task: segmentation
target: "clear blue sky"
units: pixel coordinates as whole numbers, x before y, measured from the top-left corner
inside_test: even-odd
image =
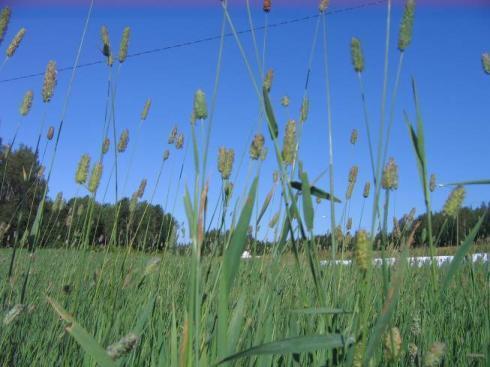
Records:
[[[429,171],[436,173],[439,182],[490,178],[490,77],[482,72],[480,54],[490,50],[490,6],[439,6],[432,4],[417,7],[413,43],[406,52],[390,152],[400,166],[400,186],[395,195],[395,212],[398,217],[415,206],[421,213],[423,203],[414,157],[401,114],[405,108],[413,118],[414,113],[410,85],[411,76],[416,77],[425,122]],[[140,114],[146,98],[151,97],[153,102],[148,120],[144,124],[125,195],[131,195],[142,178],[149,179],[146,200],[153,187],[163,151],[168,148],[167,137],[175,123],[186,134],[186,143],[190,143],[189,120],[194,90],[201,87],[210,98],[214,80],[218,40],[128,59],[121,71],[117,100],[117,129],[130,128],[129,150],[122,159],[122,181],[128,159],[132,152]],[[329,42],[336,185],[336,192],[342,197],[345,192],[348,172],[353,163],[360,166],[360,175],[350,210],[355,219],[360,211],[363,182],[371,178],[358,84],[350,62],[349,43],[352,35],[362,39],[366,62],[365,78],[371,121],[378,124],[382,76],[386,6],[378,5],[328,16]],[[113,46],[118,48],[121,33],[126,24],[132,27],[130,53],[219,34],[223,11],[217,4],[202,8],[153,6],[111,7],[95,7],[81,58],[81,63],[101,59],[99,31],[101,25],[108,25]],[[23,44],[0,73],[0,80],[43,71],[49,59],[56,60],[60,68],[73,63],[87,9],[82,6],[17,6],[15,1],[6,1],[13,7],[13,16],[6,39],[1,46],[2,54],[18,28],[25,26],[28,30]],[[251,136],[256,126],[259,111],[255,94],[234,40],[226,38],[222,73],[210,151],[209,179],[211,184],[210,202],[214,203],[220,180],[216,168],[217,149],[222,145],[236,149],[236,158],[233,179],[237,186],[236,194],[243,192],[248,166],[248,158],[236,176],[241,155],[248,152]],[[67,198],[77,193],[74,175],[79,156],[85,152],[97,157],[104,118],[106,88],[108,71],[104,63],[78,70],[50,187],[51,196],[62,190]],[[308,57],[316,19],[269,29],[266,65],[276,71],[271,95],[274,100],[282,134],[288,116],[278,102],[283,95],[290,95],[292,117],[297,117],[304,85]],[[0,83],[0,135],[8,143],[19,120],[18,109],[25,91],[32,88],[36,96],[31,114],[23,121],[18,142],[34,145],[42,116],[46,112],[47,124],[57,126],[70,72],[61,72],[52,104],[46,110],[41,101],[42,77]],[[301,158],[311,179],[328,167],[327,128],[322,48],[318,42],[310,80],[310,114],[304,128]],[[184,153],[171,148],[171,157],[167,163],[155,202],[163,204],[168,186],[172,183],[171,198],[177,197],[176,217],[184,222],[182,192],[175,193],[176,178]],[[271,23],[316,14],[316,5],[287,7],[278,2],[268,18]],[[394,75],[398,54],[396,43],[401,10],[400,2],[395,2],[393,14],[392,51],[390,55],[390,75]],[[260,203],[271,186],[275,160],[271,148],[260,181]],[[467,205],[477,205],[490,199],[490,191],[488,187],[468,187]],[[231,13],[237,29],[248,28],[245,8],[232,6]],[[323,203],[316,219],[318,232],[328,228],[328,205]],[[448,188],[434,192],[434,207],[440,209],[449,192]],[[184,172],[184,182],[192,185],[192,157],[189,151]],[[250,34],[241,36],[250,60],[255,61]],[[352,128],[360,130],[359,142],[354,148],[348,143]],[[256,25],[263,25],[263,12],[257,8],[253,12]],[[331,5],[336,9],[366,2],[357,0]],[[110,164],[109,160],[105,166],[101,194],[109,175]],[[328,175],[319,180],[318,186],[328,190]],[[260,41],[264,33],[258,31]]]

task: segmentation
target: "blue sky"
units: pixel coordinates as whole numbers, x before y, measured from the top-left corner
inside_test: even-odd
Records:
[[[426,131],[429,172],[436,172],[439,182],[490,178],[490,145],[490,77],[482,72],[480,54],[490,50],[490,6],[450,6],[422,5],[417,8],[413,42],[406,53],[389,156],[394,156],[400,168],[400,186],[395,195],[393,213],[400,216],[415,206],[421,213],[423,202],[414,157],[402,116],[403,109],[414,116],[410,85],[412,75],[417,81]],[[125,194],[130,195],[143,177],[148,179],[147,200],[153,187],[163,151],[168,148],[167,137],[175,123],[190,142],[189,119],[194,91],[201,87],[211,99],[219,41],[213,41],[128,59],[121,69],[116,106],[118,130],[129,128],[131,137],[128,151],[122,158],[122,182],[133,149],[140,113],[147,97],[153,101],[149,117],[143,126]],[[358,83],[350,62],[349,43],[352,36],[360,37],[366,60],[365,80],[371,121],[377,125],[379,117],[383,62],[386,6],[378,5],[328,16],[329,67],[331,80],[336,192],[344,196],[348,172],[353,163],[360,167],[358,184],[350,210],[354,219],[359,215],[363,183],[371,177]],[[95,7],[81,58],[82,63],[101,59],[99,31],[101,25],[108,25],[113,46],[117,49],[123,27],[132,27],[130,53],[161,47],[219,34],[223,10],[217,5],[196,9],[185,7]],[[87,9],[82,6],[16,6],[12,0],[13,16],[6,39],[1,46],[0,52],[4,52],[10,38],[22,25],[28,29],[24,42],[15,55],[0,72],[0,80],[43,71],[47,62],[53,58],[61,68],[73,63]],[[236,149],[235,169],[232,178],[237,187],[236,194],[241,194],[247,181],[248,160],[237,170],[241,155],[248,152],[251,137],[257,125],[259,110],[255,93],[234,40],[228,37],[225,42],[222,71],[210,149],[209,179],[211,185],[210,202],[214,204],[220,181],[216,166],[217,148],[222,145]],[[50,187],[51,196],[62,190],[67,198],[78,193],[73,177],[80,154],[97,155],[104,120],[105,100],[108,71],[104,63],[78,70]],[[304,86],[308,58],[316,19],[269,29],[266,67],[275,69],[275,77],[271,94],[282,134],[288,115],[278,102],[284,94],[291,98],[291,115],[297,119]],[[8,143],[19,120],[18,109],[25,91],[32,88],[35,93],[34,105],[30,115],[22,121],[19,142],[33,146],[45,113],[48,126],[58,124],[70,73],[62,71],[52,103],[46,108],[41,101],[42,76],[0,83],[0,134]],[[322,47],[319,41],[315,53],[309,87],[310,115],[304,127],[301,159],[311,179],[328,167],[327,127]],[[177,203],[175,215],[183,222],[182,192],[175,192],[176,180],[184,153],[171,148],[171,157],[166,164],[155,202],[164,204],[168,186],[172,184],[170,195]],[[270,23],[316,14],[316,5],[289,7],[277,5],[269,15]],[[395,1],[390,59],[390,91],[399,54],[396,45],[402,7]],[[271,186],[275,160],[269,143],[270,153],[261,171],[260,203]],[[477,205],[490,199],[490,187],[468,187],[466,205]],[[320,233],[329,227],[329,207],[324,202],[319,209],[315,226]],[[232,6],[230,11],[237,29],[248,28],[245,8]],[[434,207],[440,209],[449,192],[448,188],[434,192]],[[189,151],[184,171],[184,183],[192,184],[192,158]],[[255,61],[250,34],[241,37],[250,60]],[[352,128],[360,131],[359,143],[353,148],[348,142]],[[253,14],[256,25],[262,25],[265,17],[260,9],[254,8]],[[328,190],[328,176],[324,175],[317,185]],[[107,161],[101,193],[109,176],[110,165]],[[343,4],[337,3],[332,9],[343,9]],[[263,33],[259,31],[256,36],[262,41]],[[108,196],[112,197],[112,184]]]

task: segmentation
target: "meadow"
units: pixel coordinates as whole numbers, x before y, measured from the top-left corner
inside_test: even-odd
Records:
[[[107,27],[100,28],[101,53],[108,72],[106,111],[96,155],[82,154],[73,181],[84,197],[48,196],[52,171],[64,169],[55,164],[69,102],[94,3],[88,10],[58,126],[42,126],[36,148],[15,147],[16,134],[2,147],[0,196],[6,220],[0,223],[0,321],[0,366],[463,366],[490,366],[490,275],[488,262],[469,262],[471,253],[488,251],[488,206],[471,212],[462,208],[467,187],[490,184],[486,179],[439,184],[428,165],[422,109],[415,78],[410,85],[415,113],[403,115],[417,165],[417,194],[424,197],[425,215],[416,217],[413,211],[391,222],[391,197],[399,186],[398,165],[388,154],[405,51],[411,45],[415,16],[415,1],[406,0],[402,19],[392,19],[392,1],[386,1],[386,33],[380,116],[369,116],[364,87],[364,57],[361,41],[353,36],[350,46],[353,72],[360,83],[358,107],[364,111],[364,131],[352,130],[349,144],[355,145],[359,137],[368,140],[371,178],[362,188],[362,213],[371,220],[366,228],[354,224],[348,212],[358,180],[358,166],[351,167],[345,189],[334,188],[334,169],[327,31],[328,0],[320,0],[311,50],[320,45],[324,56],[328,137],[328,187],[323,187],[304,169],[301,154],[303,124],[308,120],[310,97],[306,85],[299,113],[284,124],[276,119],[277,111],[291,103],[286,96],[277,102],[269,96],[275,80],[272,69],[266,71],[264,62],[267,39],[267,20],[263,40],[256,39],[253,9],[245,2],[255,52],[247,54],[224,0],[219,3],[223,16],[214,90],[208,94],[197,88],[193,99],[189,137],[173,128],[167,137],[170,149],[184,150],[194,174],[187,184],[178,176],[170,177],[185,194],[174,203],[170,193],[162,206],[155,205],[155,193],[170,155],[169,149],[163,152],[154,188],[144,179],[130,198],[121,197],[133,165],[133,149],[142,149],[138,139],[141,126],[151,112],[151,99],[144,104],[133,140],[133,133],[116,125],[115,112],[121,67],[129,55],[131,28],[124,28],[119,48],[111,44]],[[260,114],[250,149],[240,154],[250,160],[246,187],[234,187],[231,173],[235,165],[235,149],[223,146],[218,152],[209,152],[209,148],[226,29],[232,34],[257,97]],[[57,86],[57,64],[49,61],[40,94],[47,110]],[[273,176],[273,185],[263,201],[257,200],[263,163],[268,155],[277,163]],[[420,254],[431,256],[449,253],[455,256],[451,262],[439,267],[434,263],[412,268],[406,258]],[[330,227],[324,235],[314,226],[319,202],[328,202]],[[219,198],[210,203],[208,171],[216,168],[221,177]],[[21,29],[8,45],[3,66],[13,59],[26,31]],[[438,213],[432,206],[432,192],[449,187],[449,197]],[[5,6],[0,15],[0,42],[4,39],[13,10]],[[26,92],[19,111],[21,117],[29,114],[33,101],[33,91]],[[394,75],[388,75],[389,50],[397,47],[399,54]],[[174,216],[176,204],[184,207],[187,224],[180,228]],[[490,77],[490,54],[482,53],[482,77]],[[320,265],[321,260],[353,259],[350,266]],[[395,265],[373,265],[373,257],[396,257]],[[270,1],[264,0],[259,13],[266,18],[272,10]],[[217,167],[209,168],[209,155],[217,153]],[[255,254],[261,255],[242,260],[245,249]],[[106,195],[110,187],[116,196],[114,201]],[[131,158],[122,165],[121,156],[129,153]],[[149,200],[141,200],[148,186]],[[399,32],[395,43],[392,33]]]

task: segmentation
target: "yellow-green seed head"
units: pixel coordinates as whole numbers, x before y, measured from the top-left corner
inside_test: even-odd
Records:
[[[234,150],[232,149],[227,149],[223,147],[222,146],[219,150],[218,157],[218,170],[220,173],[223,180],[227,180],[230,177],[234,161]]]
[[[348,185],[346,192],[346,199],[349,200],[351,199],[355,185],[355,182],[349,182]]]
[[[82,216],[83,212],[84,214],[84,209],[85,209],[83,204],[82,204],[78,207],[77,211],[77,215],[78,217]]]
[[[329,5],[330,1],[331,0],[321,0],[319,6],[319,10],[321,13],[325,12]]]
[[[371,248],[367,232],[363,230],[359,230],[356,235],[355,248],[355,259],[358,266],[363,272],[366,272],[369,268],[371,264]]]
[[[166,149],[163,154],[163,159],[164,161],[168,160],[170,153],[171,152],[167,149]]]
[[[97,190],[99,186],[102,175],[103,167],[101,162],[99,162],[93,167],[89,183],[88,190],[92,193],[94,194]]]
[[[357,129],[353,129],[351,133],[350,139],[350,143],[353,145],[355,145],[357,141],[358,137],[358,131]]]
[[[181,132],[180,134],[178,134],[176,139],[175,142],[175,148],[178,150],[182,149],[182,148],[184,144],[184,136]]]
[[[293,120],[289,120],[286,126],[282,153],[283,159],[286,164],[292,165],[295,159],[296,151],[296,122]]]
[[[53,126],[50,126],[47,133],[46,138],[47,136],[47,140],[51,141],[53,139],[54,135],[54,133],[55,131]]]
[[[201,89],[198,89],[195,94],[194,98],[194,102],[193,115],[196,120],[203,120],[207,118],[208,114],[207,110],[207,106],[205,94]]]
[[[399,50],[402,52],[408,47],[411,42],[412,38],[413,28],[415,9],[415,0],[407,0],[405,4],[405,8],[402,20],[400,27],[398,45]]]
[[[360,40],[357,38],[353,37],[351,41],[351,56],[352,62],[355,72],[360,73],[364,72],[364,58]]]
[[[110,43],[108,28],[106,26],[102,26],[100,30],[100,32],[102,43],[102,53],[107,59],[107,63],[110,67],[111,66],[113,61],[112,59]]]
[[[131,197],[129,204],[129,210],[132,214],[135,211],[137,206],[139,197],[138,196],[137,192],[134,192]]]
[[[434,342],[436,343],[433,343],[429,350],[426,354],[424,360],[424,366],[427,367],[434,367],[439,366],[443,358],[445,351],[446,347],[444,343],[438,342]]]
[[[171,131],[168,138],[168,144],[174,144],[177,137],[178,132],[177,127],[176,125]]]
[[[304,96],[300,111],[300,122],[304,122],[307,120],[309,111],[309,100],[307,96]]]
[[[370,182],[366,182],[364,186],[363,192],[363,196],[364,198],[368,198],[370,193]]]
[[[42,90],[43,103],[47,103],[52,99],[57,82],[57,77],[56,62],[52,60],[48,62],[45,72]]]
[[[490,53],[483,53],[481,58],[482,64],[483,69],[486,74],[490,75]]]
[[[25,305],[21,304],[16,304],[14,307],[7,312],[2,323],[6,326],[12,323],[22,314],[25,309]]]
[[[82,185],[86,183],[88,175],[88,172],[90,164],[90,157],[88,154],[84,154],[81,158],[78,164],[78,165],[75,178],[76,183]]]
[[[382,185],[383,189],[388,190],[396,190],[398,187],[399,180],[398,173],[398,167],[396,164],[394,159],[390,158],[383,171],[382,181]]]
[[[287,96],[283,96],[281,99],[281,105],[284,107],[288,107],[290,103],[290,98]]]
[[[362,338],[355,346],[354,355],[352,365],[354,367],[362,367],[363,360],[366,346],[364,338]]]
[[[386,361],[395,362],[400,358],[402,341],[399,329],[396,327],[392,327],[386,334],[384,340],[384,346],[385,348],[384,353]]]
[[[8,47],[6,51],[6,54],[8,58],[12,57],[15,53],[20,44],[25,36],[26,30],[25,28],[21,28],[12,40]]]
[[[457,214],[464,200],[466,192],[464,186],[457,186],[450,194],[444,205],[443,210],[444,215],[451,217],[456,217]]]
[[[147,119],[148,115],[151,105],[151,100],[149,97],[145,103],[143,110],[141,114],[141,120],[143,121]]]
[[[33,92],[32,90],[28,90],[25,94],[20,108],[20,112],[21,116],[25,116],[29,113],[32,106],[33,98]]]
[[[348,178],[348,182],[350,183],[354,183],[357,181],[358,171],[359,171],[358,166],[354,166],[356,165],[352,166],[349,172]]]
[[[118,144],[117,149],[119,153],[123,153],[127,148],[129,140],[129,131],[128,129],[124,129],[121,134],[119,140]]]
[[[418,355],[418,349],[417,345],[413,343],[409,343],[408,346],[408,352],[410,360],[411,365],[415,365],[415,362]]]
[[[63,201],[63,194],[62,192],[58,192],[56,196],[55,200],[52,207],[53,211],[58,211],[62,210],[64,202]]]
[[[263,85],[269,93],[270,92],[274,76],[274,73],[272,69],[269,69],[266,74],[263,84]]]
[[[108,151],[110,147],[110,140],[109,138],[105,138],[102,145],[102,154],[106,154]]]
[[[133,350],[139,342],[140,338],[139,336],[131,332],[117,342],[109,346],[106,351],[110,358],[116,360],[121,357],[127,354]]]
[[[430,179],[429,187],[430,191],[431,192],[435,191],[436,187],[436,178],[435,174],[431,174]]]
[[[10,19],[11,14],[11,10],[9,6],[5,6],[2,10],[0,14],[0,44],[1,44],[7,31]]]
[[[123,31],[119,52],[119,62],[123,64],[126,59],[128,54],[128,50],[130,35],[131,32],[130,27],[126,27]]]
[[[250,149],[250,155],[251,159],[256,160],[257,160],[262,157],[265,141],[265,137],[261,134],[256,134],[251,144]]]
[[[137,191],[136,192],[136,196],[137,194],[138,198],[142,198],[144,195],[145,190],[147,185],[147,181],[148,180],[144,179],[140,182],[140,184]]]
[[[352,219],[353,218],[349,217],[346,224],[346,230],[349,231],[352,227]]]

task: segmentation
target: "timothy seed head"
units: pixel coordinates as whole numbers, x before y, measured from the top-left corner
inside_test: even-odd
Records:
[[[184,144],[184,135],[181,133],[177,135],[175,142],[175,148],[179,150],[182,149],[182,148]]]
[[[15,53],[20,44],[25,36],[26,30],[25,28],[21,28],[18,32],[14,37],[8,47],[6,51],[6,54],[8,58],[12,57]]]
[[[174,144],[177,137],[178,132],[177,127],[176,125],[171,131],[168,138],[168,144]]]
[[[136,209],[138,202],[138,196],[137,192],[134,192],[132,195],[132,196],[129,203],[129,209],[130,213],[134,213],[134,212]],[[130,218],[132,218],[131,216]]]
[[[63,199],[63,194],[62,192],[58,192],[56,196],[55,200],[52,207],[53,211],[58,211],[62,210],[64,204]]]
[[[118,144],[117,149],[119,153],[123,153],[127,148],[129,140],[129,131],[128,129],[124,129],[121,134],[119,140]]]
[[[408,47],[411,42],[412,38],[414,17],[415,9],[415,0],[407,0],[405,4],[405,8],[402,20],[400,27],[398,45],[399,50],[402,52]]]
[[[93,167],[89,183],[88,189],[91,193],[95,194],[99,186],[102,174],[103,167],[101,162],[99,162]]]
[[[90,163],[90,157],[88,154],[84,154],[79,161],[75,179],[77,183],[81,185],[85,184],[87,180],[89,167]]]
[[[2,10],[0,14],[0,45],[3,40],[5,35],[8,28],[9,23],[11,14],[11,10],[9,6],[5,6]]]
[[[166,149],[163,154],[163,159],[164,161],[168,160],[170,153],[168,149]]]
[[[104,25],[100,28],[100,32],[102,43],[102,53],[107,59],[107,64],[112,67],[112,61],[113,63],[111,52],[110,42],[108,28]]]
[[[366,182],[364,186],[363,192],[363,196],[364,198],[368,198],[370,193],[370,182]]]
[[[280,102],[283,107],[288,107],[290,103],[290,98],[288,96],[284,96],[281,98],[281,102]]]
[[[258,160],[261,156],[263,152],[265,141],[265,137],[261,134],[256,134],[251,144],[250,149],[250,155],[251,159],[256,160]]]
[[[416,316],[415,315],[412,319],[412,323],[410,327],[410,330],[413,336],[416,336],[414,337],[421,335],[422,332],[420,322],[420,317]]]
[[[481,58],[482,64],[483,69],[486,74],[490,75],[490,53],[483,53]]]
[[[429,186],[430,192],[431,192],[435,191],[436,187],[436,178],[435,174],[431,174],[430,178],[430,182]]]
[[[42,91],[43,102],[48,103],[52,99],[57,82],[57,77],[56,62],[51,60],[48,63],[45,71],[43,84]]]
[[[147,181],[148,180],[144,179],[140,182],[140,184],[137,191],[136,190],[136,194],[138,198],[142,198],[144,194],[147,185]]]
[[[207,118],[208,114],[206,100],[205,93],[200,89],[198,89],[195,94],[194,99],[193,117],[197,120],[203,120]]]
[[[325,12],[325,11],[328,7],[329,6],[330,0],[321,0],[319,6],[319,10],[321,13]]]
[[[269,69],[266,74],[263,84],[263,85],[269,93],[270,91],[274,75],[274,71],[271,69]]]
[[[446,347],[444,343],[438,342],[434,342],[428,352],[426,354],[424,360],[424,366],[427,367],[434,367],[439,366],[441,362],[445,352]]]
[[[354,165],[355,166],[352,166],[349,172],[348,178],[348,182],[350,183],[354,183],[357,181],[358,171],[358,166]]]
[[[126,60],[128,52],[129,41],[131,32],[130,27],[125,27],[123,31],[119,52],[119,62],[122,63]]]
[[[357,141],[358,137],[358,131],[357,129],[353,129],[351,133],[350,139],[350,143],[353,145],[355,145]]]
[[[309,111],[309,100],[307,96],[304,96],[300,111],[300,122],[304,122],[307,120]]]
[[[234,186],[232,182],[227,181],[224,187],[224,193],[225,205],[228,205],[232,195]]]
[[[389,361],[396,362],[399,358],[401,353],[401,349],[402,341],[399,329],[396,327],[392,327],[389,331],[385,336],[384,342],[385,352],[385,358]]]
[[[398,173],[398,167],[395,162],[394,158],[390,158],[383,171],[382,182],[382,187],[386,190],[396,190],[398,187],[399,180]]]
[[[16,304],[13,308],[8,311],[4,318],[3,323],[5,326],[10,324],[16,320],[21,314],[25,309],[25,305],[21,304]]]
[[[352,228],[352,219],[350,216],[347,221],[346,228],[347,232],[348,231]]]
[[[264,0],[263,3],[263,11],[267,13],[270,12],[271,8],[271,0]]]
[[[53,126],[50,126],[49,128],[46,136],[49,141],[53,140],[54,134],[55,131]]]
[[[152,273],[153,272],[157,269],[158,265],[161,261],[161,258],[159,257],[153,257],[147,261],[144,272],[144,276],[145,276]]]
[[[450,194],[444,205],[443,210],[444,215],[451,217],[456,217],[457,213],[461,206],[464,200],[466,192],[463,186],[457,186]]]
[[[32,106],[33,98],[33,92],[32,90],[28,90],[25,94],[20,108],[20,112],[21,116],[25,116],[29,113]]]
[[[348,185],[346,192],[346,198],[347,200],[351,199],[353,192],[354,186],[355,188],[355,183],[353,182],[349,182]]]
[[[103,142],[102,147],[102,154],[106,154],[108,151],[110,147],[110,139],[106,137]]]
[[[358,39],[359,38],[353,37],[351,41],[351,56],[352,62],[355,72],[360,73],[364,72],[364,58],[360,40]]]
[[[109,356],[114,360],[116,360],[124,355],[125,355],[132,351],[136,347],[139,342],[140,338],[139,336],[133,333],[129,333],[124,337],[117,342],[108,346],[106,351]]]
[[[223,147],[222,146],[219,150],[218,157],[218,170],[221,174],[222,179],[225,180],[229,179],[232,170],[234,159],[234,150],[232,149],[227,149]]]
[[[289,120],[286,126],[282,153],[283,159],[286,164],[293,164],[295,159],[296,151],[296,122],[293,120]]]
[[[370,245],[368,237],[367,232],[363,230],[359,230],[356,235],[355,247],[355,251],[354,251],[356,263],[363,272],[367,271],[371,263],[371,252]]]
[[[143,110],[141,114],[141,120],[143,121],[147,119],[148,115],[151,105],[151,100],[149,97],[145,103]]]
[[[411,363],[414,365],[418,354],[418,349],[417,345],[413,343],[409,343],[408,346],[408,351]]]

